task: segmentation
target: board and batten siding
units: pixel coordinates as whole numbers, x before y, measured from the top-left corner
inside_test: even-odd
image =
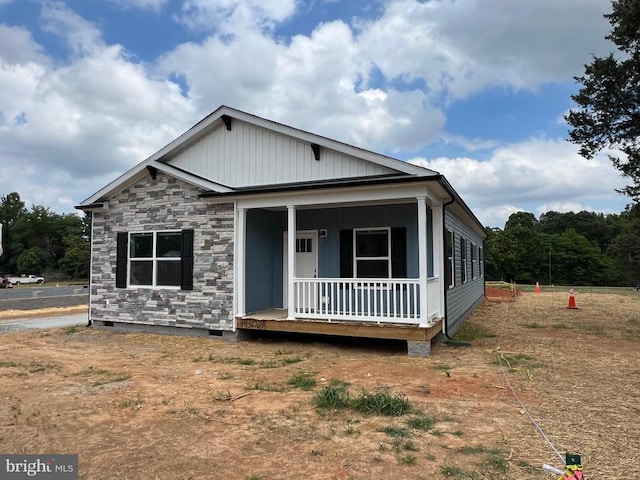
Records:
[[[447,291],[446,297],[447,319],[447,332],[451,337],[465,320],[484,299],[484,276],[472,279],[471,255],[471,244],[483,247],[483,239],[475,233],[460,219],[448,210],[445,210],[445,228],[454,233],[455,265],[455,286]],[[464,238],[467,242],[467,282],[463,283],[460,238]]]
[[[310,144],[285,135],[239,121],[234,121],[230,131],[223,127],[218,128],[168,161],[171,165],[202,177],[232,188],[265,185],[270,185],[379,175],[397,173],[391,169],[333,151],[320,148],[320,161],[316,161]]]
[[[94,212],[92,232],[91,319],[98,322],[121,322],[133,324],[215,330],[233,330],[234,260],[234,203],[208,204],[199,199],[200,189],[175,178],[159,173],[155,180],[148,176],[111,198],[106,212]],[[119,232],[179,231],[192,228],[194,234],[193,291],[167,288],[116,288],[116,239]]]

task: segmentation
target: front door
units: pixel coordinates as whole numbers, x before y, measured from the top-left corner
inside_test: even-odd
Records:
[[[295,278],[304,279],[317,278],[318,254],[318,235],[317,231],[298,231],[296,237]],[[284,232],[283,269],[283,304],[286,308],[288,295],[288,251],[287,232]],[[309,309],[315,310],[317,305],[317,288],[307,288],[304,297],[304,301]],[[296,298],[296,304],[298,305],[298,298]]]

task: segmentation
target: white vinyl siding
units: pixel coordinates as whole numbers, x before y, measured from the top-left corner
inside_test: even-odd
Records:
[[[393,170],[373,163],[320,147],[320,160],[315,160],[310,144],[282,134],[234,120],[230,132],[222,126],[178,154],[168,162],[172,165],[199,176],[232,188],[262,185],[270,185],[378,175],[397,173]]]

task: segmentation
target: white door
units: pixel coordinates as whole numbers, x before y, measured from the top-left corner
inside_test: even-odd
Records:
[[[296,237],[295,278],[306,279],[313,278],[317,278],[318,252],[318,235],[317,231],[298,231]],[[283,305],[287,306],[288,290],[288,251],[287,232],[284,232],[283,251]],[[303,294],[302,299],[307,307],[307,310],[315,310],[317,306],[317,288],[311,285],[307,285]],[[295,305],[299,305],[298,298],[296,294]]]

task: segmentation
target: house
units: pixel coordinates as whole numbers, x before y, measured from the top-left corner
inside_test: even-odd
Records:
[[[427,355],[432,337],[453,334],[484,297],[483,227],[445,178],[436,172],[227,107],[223,105],[181,136],[82,202],[77,208],[92,213],[90,300],[90,320],[96,326],[225,336],[232,338],[248,329],[407,340],[409,354]]]

